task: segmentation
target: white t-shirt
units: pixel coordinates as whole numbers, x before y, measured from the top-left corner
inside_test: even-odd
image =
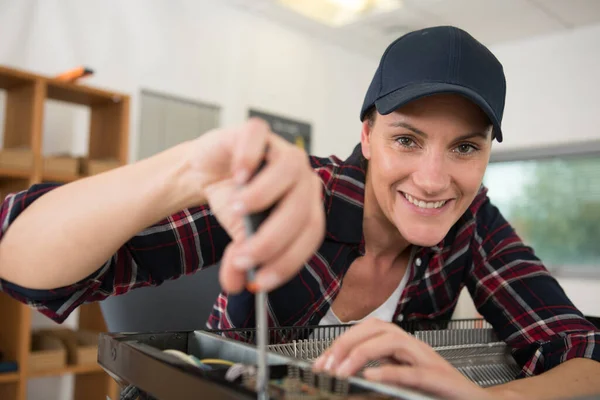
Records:
[[[360,322],[366,319],[375,317],[385,321],[391,322],[398,304],[399,300],[408,280],[410,264],[409,262],[409,268],[407,268],[403,277],[398,286],[385,302],[379,306],[379,307],[363,318],[359,320],[342,322],[335,314],[331,306],[319,323],[319,325],[329,325],[352,324]]]

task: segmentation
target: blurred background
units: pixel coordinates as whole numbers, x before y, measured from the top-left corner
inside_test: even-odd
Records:
[[[485,178],[491,198],[552,271],[575,304],[587,315],[600,315],[600,0],[67,0],[0,0],[0,123],[4,154],[0,155],[0,194],[41,181],[69,181],[114,165],[139,160],[216,127],[236,124],[255,114],[267,119],[275,131],[315,155],[347,157],[360,138],[359,110],[368,85],[386,45],[408,31],[434,25],[452,24],[468,31],[491,49],[503,64],[507,78],[507,99],[503,126],[505,142],[494,144],[492,160]],[[103,385],[97,368],[65,366],[34,372],[33,366],[0,378],[0,399],[85,399],[89,385]],[[215,266],[208,280],[164,284],[163,293],[180,293],[180,303],[152,305],[164,311],[161,321],[173,329],[201,328],[218,290]],[[24,363],[34,342],[22,336],[55,325],[34,311],[30,313],[0,297],[0,350]],[[165,328],[148,321],[142,310],[161,296],[147,296],[142,288],[137,295],[104,304],[102,311],[90,310],[84,322],[90,328],[121,330],[126,319],[136,329]],[[466,293],[456,309],[456,318],[477,315]],[[94,71],[74,83],[60,74],[80,67]],[[81,325],[77,311],[64,325],[76,329]],[[19,109],[21,120],[34,121],[18,128],[13,115]],[[197,307],[183,309],[185,295],[196,301]],[[136,314],[124,314],[128,307],[136,308]]]

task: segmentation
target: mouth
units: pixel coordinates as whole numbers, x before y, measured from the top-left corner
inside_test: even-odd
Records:
[[[452,202],[453,199],[440,200],[432,201],[427,201],[414,197],[409,194],[400,191],[399,192],[414,210],[420,213],[425,214],[431,215],[438,214],[447,208],[448,204]]]

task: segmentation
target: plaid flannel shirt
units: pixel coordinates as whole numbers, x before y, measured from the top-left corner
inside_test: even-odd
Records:
[[[538,374],[574,357],[584,357],[600,361],[600,333],[571,302],[531,249],[524,244],[486,195],[487,191],[483,186],[469,208],[440,243],[432,248],[418,248],[412,260],[408,282],[397,305],[394,320],[450,320],[462,288],[466,286],[479,312],[493,327],[498,336],[512,348],[514,357],[522,367],[521,377]],[[55,321],[62,322],[79,305],[128,292],[134,288],[155,285],[218,263],[230,239],[206,205],[181,211],[145,229],[127,242],[95,272],[85,279],[72,285],[51,290],[26,289],[6,281],[0,281],[0,290],[22,302],[28,304]],[[328,158],[310,157],[313,168],[322,180],[327,233],[323,244],[294,278],[268,295],[269,326],[299,326],[316,325],[325,314],[341,288],[343,276],[351,264],[364,250],[362,227],[365,170],[360,166],[359,146],[345,162],[332,155]],[[213,329],[246,328],[253,326],[253,295],[247,291],[236,295],[220,294],[206,325]],[[40,184],[5,198],[0,211],[1,238],[10,225],[27,206],[58,185]]]

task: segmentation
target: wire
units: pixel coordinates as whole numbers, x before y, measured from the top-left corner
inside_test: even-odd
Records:
[[[233,366],[235,363],[232,362],[227,360],[219,359],[201,359],[200,362],[204,364],[218,364],[222,365]]]
[[[215,358],[211,358],[201,359],[201,360],[194,356],[186,353],[182,351],[174,349],[169,349],[162,351],[165,353],[170,354],[180,359],[185,362],[199,367],[203,369],[212,369],[211,365],[221,365],[232,366],[236,363],[227,360]]]
[[[165,353],[170,354],[178,358],[187,363],[198,367],[205,370],[213,369],[205,363],[204,363],[194,356],[178,350],[172,349],[168,349],[163,351]]]

